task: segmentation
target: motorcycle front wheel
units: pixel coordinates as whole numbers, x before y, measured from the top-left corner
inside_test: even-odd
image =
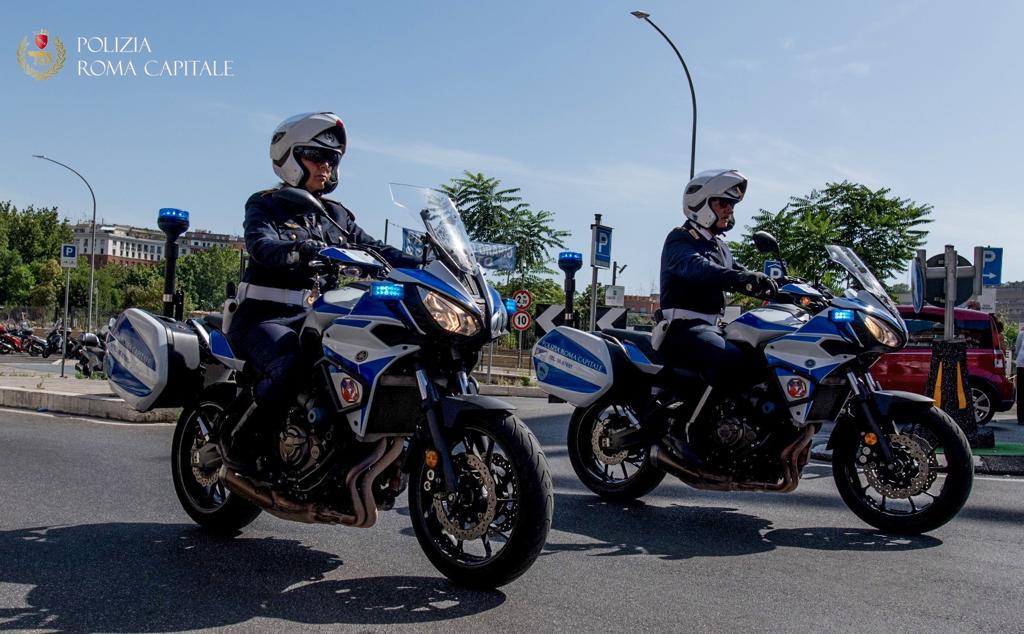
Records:
[[[477,588],[494,588],[509,583],[524,573],[538,557],[551,526],[553,509],[553,490],[547,462],[535,437],[521,421],[512,416],[473,419],[461,426],[460,432],[449,437],[450,455],[457,479],[454,496],[445,496],[442,464],[428,465],[425,456],[415,456],[409,492],[410,511],[417,540],[432,564],[455,583]]]
[[[894,464],[886,465],[876,450],[878,442],[863,432],[850,432],[838,439],[833,449],[833,476],[840,495],[852,511],[865,522],[883,531],[902,534],[920,534],[936,529],[955,517],[967,500],[973,485],[973,462],[969,444],[961,429],[948,415],[937,408],[933,407],[911,419],[895,421],[897,432],[888,437],[894,453]]]

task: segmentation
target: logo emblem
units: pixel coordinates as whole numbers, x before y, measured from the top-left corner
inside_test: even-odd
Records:
[[[25,73],[37,80],[43,80],[48,79],[62,69],[66,60],[66,50],[60,38],[54,37],[52,51],[47,49],[51,39],[45,30],[40,30],[33,38],[34,48],[31,48],[28,36],[22,39],[17,51],[17,58],[20,66]]]
[[[364,350],[365,351],[360,351],[356,356],[355,358],[357,362],[363,362],[368,356],[368,352]]]

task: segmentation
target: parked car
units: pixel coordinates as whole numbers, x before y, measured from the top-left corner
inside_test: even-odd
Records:
[[[964,309],[954,309],[955,333],[966,338],[968,347],[968,378],[978,424],[984,424],[991,420],[995,413],[1009,410],[1015,403],[1015,389],[1007,364],[1005,342],[1001,334],[1001,326],[994,316],[980,311]],[[943,336],[944,330],[943,309],[926,305],[920,313],[915,313],[912,306],[900,306],[899,310],[908,327],[910,341],[907,347],[898,352],[884,355],[872,369],[872,373],[884,388],[909,391],[927,395],[927,386],[932,354],[931,347],[932,341]]]

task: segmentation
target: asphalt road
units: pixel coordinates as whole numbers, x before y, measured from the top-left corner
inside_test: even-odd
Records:
[[[884,537],[862,524],[838,499],[828,466],[812,462],[798,491],[789,495],[704,493],[668,480],[638,505],[603,504],[576,482],[564,449],[567,408],[534,399],[511,399],[545,446],[556,486],[554,527],[543,555],[524,577],[494,593],[451,587],[430,565],[416,545],[404,501],[370,530],[301,525],[263,515],[235,539],[214,538],[198,531],[179,507],[168,475],[171,426],[105,423],[0,409],[0,630],[143,632],[215,629],[219,631],[422,631],[431,626],[454,632],[591,631],[1021,631],[1024,480],[980,476],[968,505],[955,521],[925,537]]]

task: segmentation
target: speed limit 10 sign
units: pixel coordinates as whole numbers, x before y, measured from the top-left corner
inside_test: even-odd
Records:
[[[519,310],[512,315],[511,319],[511,323],[514,328],[521,331],[527,330],[532,325],[532,319],[529,313]]]
[[[526,310],[531,306],[533,301],[532,295],[527,289],[519,289],[512,296],[519,310]]]

